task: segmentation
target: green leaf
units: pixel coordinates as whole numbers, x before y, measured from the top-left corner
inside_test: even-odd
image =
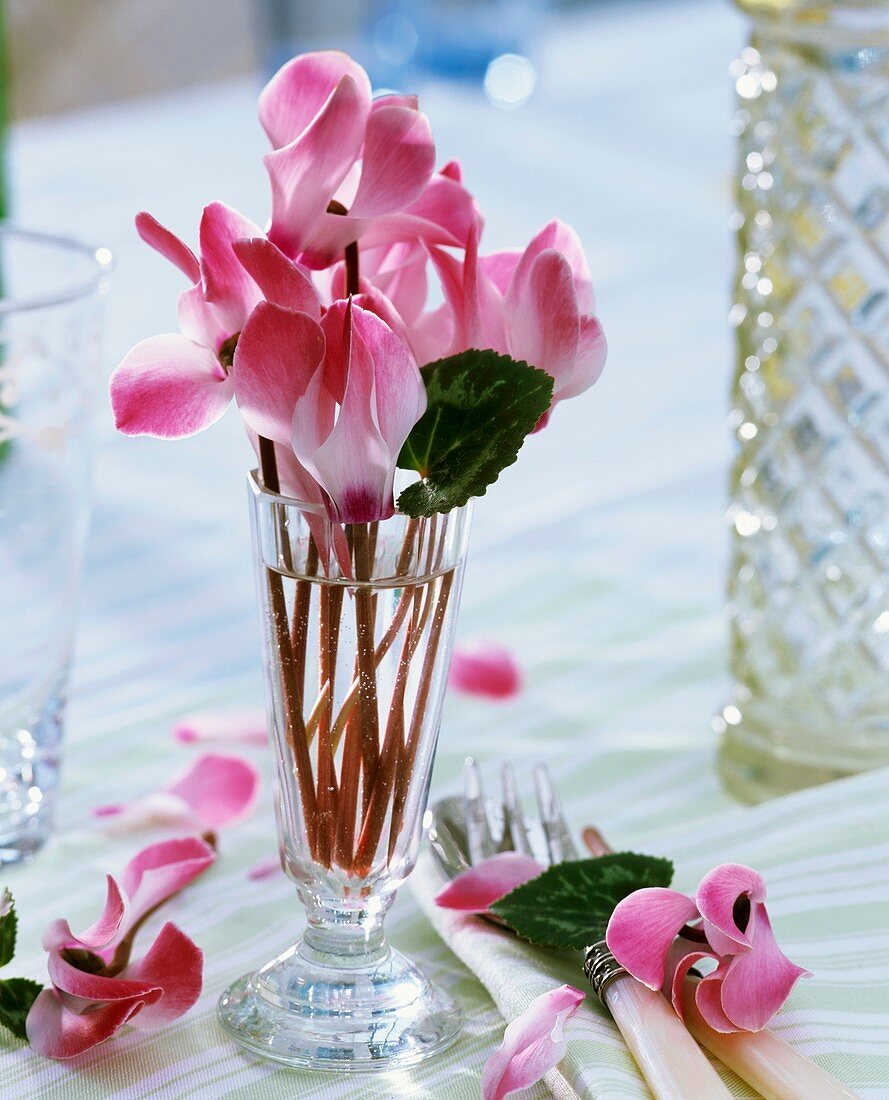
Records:
[[[636,890],[645,887],[668,887],[673,878],[673,865],[669,860],[630,852],[618,852],[599,857],[553,865],[536,878],[516,888],[492,906],[492,911],[505,920],[520,936],[538,945],[582,950],[593,943],[603,939],[608,921],[618,902]]]
[[[428,365],[422,369],[427,391],[427,411],[411,431],[399,457],[399,467],[419,472],[423,480],[407,487],[398,498],[399,510],[416,518],[450,510],[466,503],[470,497],[483,495],[504,468],[515,462],[522,443],[551,404],[553,381],[548,373],[490,350],[472,349]]]
[[[0,981],[0,1023],[19,1039],[26,1039],[25,1020],[34,1001],[43,988],[38,982],[23,978],[13,978]]]
[[[17,927],[17,919],[12,896],[6,888],[0,895],[0,967],[7,965],[12,960],[15,951]]]

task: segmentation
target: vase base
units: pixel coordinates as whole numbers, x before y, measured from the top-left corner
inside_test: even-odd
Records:
[[[237,980],[220,998],[217,1011],[222,1027],[245,1048],[257,1055],[289,1066],[341,1072],[380,1072],[412,1066],[451,1045],[459,1033],[463,1018],[459,1004],[447,993],[432,983],[415,964],[391,948],[371,966],[347,968],[307,960],[296,945],[254,973]]]

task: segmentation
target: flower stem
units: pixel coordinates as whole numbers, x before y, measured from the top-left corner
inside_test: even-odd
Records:
[[[303,813],[309,845],[314,857],[316,844],[316,798],[301,702],[298,692],[293,648],[291,642],[287,608],[282,575],[270,567],[266,569],[270,608],[285,706],[286,735],[294,755],[294,766],[299,787]],[[261,474],[264,488],[273,494],[281,491],[273,442],[260,435],[259,444]]]

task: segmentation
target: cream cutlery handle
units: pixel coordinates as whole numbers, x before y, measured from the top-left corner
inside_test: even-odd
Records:
[[[704,1053],[692,1037],[665,998],[625,973],[607,982],[602,991],[602,997],[656,1100],[726,1100],[730,1094]]]
[[[686,1023],[694,1038],[762,1095],[766,1100],[858,1100],[856,1094],[771,1032],[739,1032],[728,1034],[719,1033],[710,1028],[704,1020],[691,995],[696,979],[687,978],[683,1000]]]

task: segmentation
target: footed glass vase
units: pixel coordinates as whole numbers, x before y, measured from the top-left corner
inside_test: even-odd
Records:
[[[737,0],[753,21],[752,39],[732,68],[739,102],[734,122],[739,154],[737,192],[738,270],[732,318],[736,326],[736,364],[731,419],[737,445],[731,485],[732,558],[729,581],[733,694],[717,720],[722,736],[719,769],[730,790],[748,802],[889,764],[889,189],[889,5],[882,0]]]
[[[469,524],[468,508],[417,520],[399,514],[381,523],[340,525],[301,502],[263,491],[254,476],[250,488],[257,579],[263,618],[267,697],[277,765],[276,806],[282,864],[306,910],[307,926],[301,938],[231,987],[219,1001],[219,1019],[227,1031],[252,1052],[292,1066],[342,1070],[387,1070],[411,1065],[448,1046],[459,1032],[463,1017],[456,1002],[385,941],[382,923],[397,891],[414,867],[419,848],[457,615]]]

